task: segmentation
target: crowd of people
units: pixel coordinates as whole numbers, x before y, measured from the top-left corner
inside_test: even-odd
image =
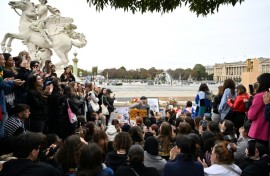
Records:
[[[254,84],[254,92],[248,93],[244,85],[237,85],[232,79],[225,80],[223,85],[218,87],[218,94],[214,96],[211,94],[207,84],[201,84],[194,98],[196,108],[192,105],[193,100],[187,101],[186,107],[179,109],[167,108],[164,115],[159,112],[153,112],[147,102],[147,97],[142,96],[138,103],[133,104],[130,109],[146,110],[146,117],[136,116],[135,124],[131,124],[129,118],[112,118],[111,114],[114,110],[114,98],[112,90],[90,83],[77,83],[69,67],[64,68],[63,74],[59,78],[55,71],[55,66],[48,59],[42,69],[39,61],[32,61],[27,52],[22,50],[17,57],[13,57],[7,53],[0,54],[0,108],[1,112],[0,117],[0,176],[58,175],[71,176],[124,176],[128,175],[141,176],[155,176],[162,175],[166,176],[215,175],[229,176],[238,175],[253,175],[264,176],[269,175],[268,157],[269,151],[270,95],[270,73],[262,73]],[[71,121],[70,112],[76,115],[76,121]]]

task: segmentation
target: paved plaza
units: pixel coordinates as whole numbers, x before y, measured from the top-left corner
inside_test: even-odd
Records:
[[[180,99],[184,100],[192,98],[191,100],[193,100],[198,91],[200,84],[180,85],[156,85],[136,84],[125,84],[121,86],[103,86],[112,90],[115,95],[117,101],[127,101],[134,97],[139,97],[143,95],[149,97],[157,97],[161,99],[170,98],[168,97],[173,97],[179,100]],[[217,94],[217,90],[219,85],[217,84],[213,84],[215,85],[208,85],[211,92],[212,90],[213,94]]]

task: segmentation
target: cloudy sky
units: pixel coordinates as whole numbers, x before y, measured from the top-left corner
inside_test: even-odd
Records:
[[[62,16],[72,17],[78,27],[76,31],[85,34],[88,42],[87,46],[81,49],[73,47],[69,54],[69,59],[72,60],[74,51],[78,52],[79,67],[84,69],[91,70],[92,66],[98,66],[98,69],[126,67],[127,69],[148,68],[154,67],[160,69],[191,68],[198,63],[205,65],[212,65],[216,63],[239,61],[243,61],[248,58],[257,57],[270,57],[270,19],[270,0],[246,0],[242,5],[230,6],[221,6],[218,13],[204,17],[197,17],[196,14],[192,13],[185,7],[180,8],[171,13],[163,14],[156,13],[136,14],[129,12],[107,8],[103,11],[97,12],[94,7],[89,7],[85,0],[49,0],[48,4],[58,8],[61,12]],[[0,34],[1,40],[6,32],[18,32],[19,17],[8,5],[9,0],[0,0],[1,21]],[[19,40],[14,40],[12,45],[13,49],[12,54],[17,55],[19,51],[26,49]],[[52,60],[57,60],[55,53]],[[31,0],[34,2],[39,2],[36,0]]]

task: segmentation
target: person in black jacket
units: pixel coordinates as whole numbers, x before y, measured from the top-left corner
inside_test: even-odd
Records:
[[[132,145],[128,152],[129,165],[119,167],[117,171],[116,172],[116,176],[139,176],[158,176],[160,175],[156,168],[150,167],[145,167],[144,163],[143,165],[144,157],[144,152],[143,148],[139,145]]]
[[[0,176],[28,176],[32,175],[45,176],[58,176],[62,175],[61,171],[55,168],[48,164],[41,162],[36,162],[37,159],[40,151],[39,150],[41,143],[40,135],[36,133],[28,133],[26,134],[22,134],[18,136],[14,142],[14,151],[13,149],[14,156],[18,158],[19,159],[13,159],[4,163],[3,166],[2,170],[0,172]]]

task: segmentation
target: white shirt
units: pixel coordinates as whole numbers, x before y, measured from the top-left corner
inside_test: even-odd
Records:
[[[240,175],[242,171],[241,170],[237,165],[233,164],[229,165],[225,165],[225,168],[223,165],[213,164],[213,165],[207,168],[204,168],[204,170],[205,176],[238,176]],[[231,169],[226,168],[226,167],[230,167]],[[235,173],[238,172],[239,174]],[[235,171],[235,172],[233,171],[234,169]]]

